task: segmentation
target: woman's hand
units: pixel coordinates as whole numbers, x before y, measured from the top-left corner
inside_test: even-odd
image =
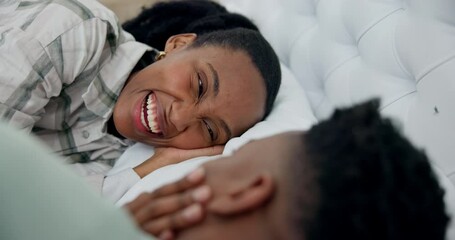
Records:
[[[213,146],[205,148],[197,149],[192,149],[188,150],[169,147],[165,148],[155,148],[155,154],[150,158],[133,169],[139,176],[141,179],[150,173],[161,167],[182,162],[182,161],[201,156],[210,156],[214,155],[221,154],[225,146]]]
[[[205,175],[203,169],[199,168],[179,181],[164,186],[151,193],[145,193],[126,205],[125,207],[130,213],[139,227],[144,231],[160,238],[168,240],[174,238],[175,231],[181,229],[189,227],[200,222],[204,218],[203,206],[209,199],[211,195],[210,187],[202,185]]]

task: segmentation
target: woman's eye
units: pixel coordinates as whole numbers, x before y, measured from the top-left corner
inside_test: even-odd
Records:
[[[198,98],[200,99],[202,97],[204,89],[203,82],[198,73]]]
[[[215,140],[214,133],[212,129],[209,124],[205,121],[203,121],[210,136],[212,142],[213,141]]]

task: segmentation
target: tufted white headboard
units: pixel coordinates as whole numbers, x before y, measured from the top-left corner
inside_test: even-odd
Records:
[[[335,107],[350,105],[374,97],[381,97],[382,113],[397,120],[403,131],[413,142],[423,148],[439,168],[455,183],[455,1],[451,0],[285,0],[221,0],[229,9],[249,16],[258,26],[277,51],[281,61],[289,66],[305,89],[315,115],[320,119],[328,116]]]
[[[282,62],[290,68],[306,92],[313,111],[319,120],[329,116],[335,107],[351,105],[375,97],[381,98],[381,113],[394,119],[408,138],[427,152],[446,191],[446,200],[448,211],[455,215],[455,0],[219,0],[230,10],[244,14],[253,20],[276,50]],[[455,239],[455,218],[448,233],[448,239]]]

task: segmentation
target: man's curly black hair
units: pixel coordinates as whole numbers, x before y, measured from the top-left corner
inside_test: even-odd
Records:
[[[304,134],[302,140],[305,146],[299,160],[293,161],[291,168],[292,176],[297,182],[295,195],[292,201],[293,228],[300,231],[298,235],[310,240],[331,239],[367,240],[390,240],[421,239],[444,240],[448,220],[443,199],[444,192],[439,185],[433,172],[428,159],[422,151],[418,150],[405,138],[399,133],[390,120],[382,118],[378,111],[379,101],[371,101],[354,107],[336,111],[331,118],[320,123]],[[304,176],[297,165],[306,166],[312,174]],[[307,159],[302,162],[302,156]]]

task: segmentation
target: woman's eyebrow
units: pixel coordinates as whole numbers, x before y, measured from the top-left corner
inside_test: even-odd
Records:
[[[211,72],[212,77],[213,81],[213,88],[214,96],[217,96],[219,92],[219,77],[217,72],[213,66],[213,65],[207,62],[207,64]]]

